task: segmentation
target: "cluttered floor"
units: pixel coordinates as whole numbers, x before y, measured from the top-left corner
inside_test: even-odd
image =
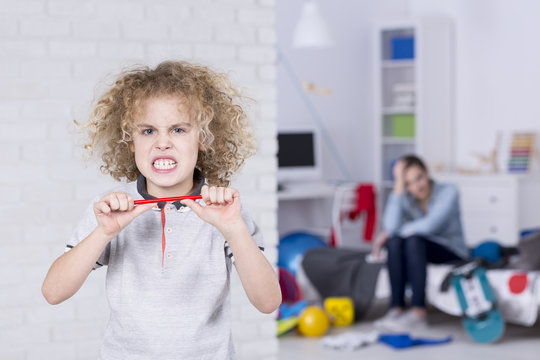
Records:
[[[356,350],[339,350],[329,349],[322,346],[322,338],[310,338],[302,336],[293,331],[279,337],[280,347],[279,360],[315,360],[330,359],[334,360],[357,359],[409,359],[413,360],[432,359],[442,360],[469,359],[508,359],[517,360],[538,358],[540,351],[540,320],[532,327],[507,324],[503,337],[494,344],[480,344],[470,340],[464,331],[459,318],[432,309],[429,313],[429,327],[427,332],[419,333],[411,332],[410,337],[441,339],[450,336],[452,340],[448,343],[437,345],[422,345],[401,349],[395,349],[383,343],[375,343],[364,346]],[[373,332],[372,317],[380,314],[374,313],[365,320],[349,327],[332,327],[325,336],[335,336],[347,333],[367,334]]]

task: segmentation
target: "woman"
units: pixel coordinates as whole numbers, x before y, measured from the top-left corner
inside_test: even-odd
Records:
[[[459,196],[457,189],[453,185],[437,183],[430,179],[427,169],[422,160],[415,156],[410,155],[402,158],[394,165],[393,172],[395,183],[387,202],[383,217],[383,231],[376,240],[373,248],[374,256],[380,258],[382,249],[385,245],[388,253],[387,262],[391,287],[391,307],[387,314],[374,323],[378,327],[393,330],[408,330],[412,328],[426,326],[425,288],[427,263],[445,263],[467,258],[468,250],[464,241],[460,217]],[[412,297],[410,303],[410,309],[406,311],[405,296],[405,287],[408,282],[412,289]]]

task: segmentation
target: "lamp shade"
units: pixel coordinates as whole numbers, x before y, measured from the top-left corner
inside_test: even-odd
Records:
[[[313,1],[306,1],[303,5],[299,20],[294,31],[293,40],[293,46],[299,48],[319,48],[333,46],[333,38],[317,4]]]

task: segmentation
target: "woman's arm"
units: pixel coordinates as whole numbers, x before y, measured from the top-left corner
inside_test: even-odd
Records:
[[[426,215],[420,218],[404,224],[400,230],[400,235],[405,237],[415,234],[433,234],[438,232],[442,225],[446,223],[450,216],[453,216],[459,208],[459,192],[453,185],[448,185],[437,195],[437,199]]]
[[[404,168],[405,164],[403,160],[398,160],[395,164],[392,170],[394,178],[394,184],[392,192],[389,196],[384,208],[382,225],[386,233],[391,236],[397,234],[404,221],[403,198],[405,193],[404,174]]]
[[[404,223],[405,216],[403,207],[404,195],[398,195],[392,192],[389,196],[384,209],[382,222],[382,226],[385,232],[390,236],[395,235],[399,233],[400,229]]]

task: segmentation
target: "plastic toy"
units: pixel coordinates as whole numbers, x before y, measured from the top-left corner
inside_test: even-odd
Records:
[[[311,305],[306,308],[302,313],[299,320],[298,325],[298,330],[302,335],[312,337],[316,337],[324,335],[328,329],[330,324],[329,318],[323,309],[317,306]]]
[[[299,318],[295,316],[287,318],[277,320],[277,335],[280,336],[288,332],[296,327],[299,321]]]
[[[486,276],[484,268],[478,265],[479,261],[473,261],[453,270],[450,280],[451,284],[455,287],[461,309],[463,313],[462,323],[469,336],[475,341],[481,343],[490,343],[496,341],[503,335],[505,327],[504,321],[500,312],[496,306],[496,300]]]
[[[285,236],[280,241],[278,248],[278,266],[284,268],[294,276],[296,276],[296,272],[299,266],[301,266],[301,262],[304,255],[308,250],[315,248],[326,247],[327,245],[320,237],[313,234],[302,232],[296,232]]]
[[[302,292],[294,276],[290,272],[280,266],[278,269],[279,273],[279,284],[281,289],[282,297],[282,301],[285,303],[290,302],[294,302],[298,301],[302,299]]]
[[[501,245],[495,241],[489,240],[481,243],[473,249],[471,253],[472,258],[477,259],[481,258],[490,263],[494,263],[498,262],[501,258],[502,254]]]
[[[346,326],[351,325],[354,321],[355,316],[354,313],[354,304],[351,298],[347,297],[329,297],[324,300],[324,306],[326,313],[330,316],[332,325],[339,326]]]
[[[379,342],[392,347],[392,348],[399,349],[410,348],[408,347],[416,346],[435,345],[444,344],[448,343],[452,341],[452,337],[448,336],[444,338],[413,338],[410,334],[404,333],[406,334],[381,334],[379,337]]]
[[[301,300],[297,302],[289,305],[290,304],[282,303],[279,307],[279,314],[278,318],[283,319],[293,317],[299,317],[302,312],[308,305],[306,301],[305,300]]]

